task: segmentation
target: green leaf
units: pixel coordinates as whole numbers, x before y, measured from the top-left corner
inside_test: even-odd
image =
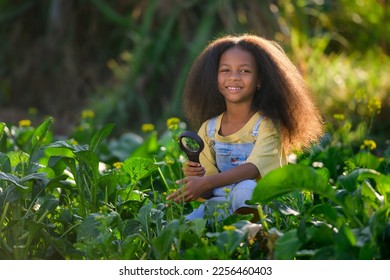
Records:
[[[56,141],[56,142],[48,144],[45,147],[47,151],[49,148],[64,148],[69,150],[73,152],[88,150],[88,146],[86,145],[81,146],[79,145],[73,145],[68,143],[64,141]],[[59,155],[67,156],[69,155],[66,155],[62,154],[62,150],[58,150],[52,149],[54,150],[49,150],[50,151],[50,155],[56,155],[61,156]]]
[[[390,201],[390,175],[384,175],[386,176],[382,176],[378,178],[377,179],[377,188],[380,194],[384,195],[387,194],[387,198],[389,203]]]
[[[21,184],[22,183],[27,182],[31,180],[43,181],[47,178],[45,173],[34,173],[30,174],[20,179]]]
[[[38,200],[41,204],[40,209],[39,207],[39,212],[43,213],[47,211],[48,212],[53,212],[59,204],[59,200],[53,195],[49,194],[39,198]]]
[[[21,151],[12,151],[8,153],[8,156],[10,160],[11,164],[12,167],[16,167],[19,163],[25,163],[29,161],[30,155]]]
[[[27,189],[28,187],[23,185],[20,179],[16,176],[15,175],[2,172],[0,172],[0,181],[5,181],[14,184],[14,185],[19,187],[23,189]]]
[[[158,150],[159,145],[158,144],[158,137],[157,132],[152,132],[143,142],[142,144],[135,149],[131,155],[131,157],[145,157],[150,155],[154,153]]]
[[[337,201],[334,191],[325,179],[322,174],[317,173],[316,170],[310,167],[297,165],[288,165],[272,171],[262,178],[259,181],[253,193],[252,201],[257,202],[264,203],[283,195],[294,191],[305,190],[311,191],[335,201]]]
[[[377,169],[380,165],[380,161],[379,158],[368,152],[361,151],[355,155],[355,160],[358,166],[365,168],[373,169]]]
[[[113,124],[110,124],[106,125],[97,131],[93,137],[90,144],[90,150],[94,152],[97,148],[101,142],[105,140],[107,136],[111,133],[115,125]]]
[[[0,205],[1,205],[0,209],[2,209],[6,202],[10,203],[16,201],[20,198],[20,195],[15,185],[11,185],[4,190],[0,192]]]
[[[121,136],[118,140],[114,139],[111,140],[108,144],[108,149],[109,149],[112,156],[116,157],[121,161],[125,161],[143,142],[144,141],[142,137],[134,133],[129,132],[122,135]]]
[[[180,224],[179,220],[172,220],[162,231],[156,238],[152,240],[153,250],[154,253],[156,257],[156,259],[167,259],[170,252],[170,249],[172,245],[173,240],[176,238],[177,232],[180,228]]]
[[[0,153],[0,170],[6,173],[10,173],[11,171],[11,163],[10,159],[8,155],[3,153]]]
[[[220,233],[216,241],[217,246],[221,252],[225,252],[227,256],[230,256],[239,246],[245,239],[246,237],[245,232],[238,230],[227,230]]]
[[[88,150],[85,151],[81,151],[75,152],[75,155],[80,164],[82,163],[87,167],[88,167],[90,171],[92,171],[93,178],[96,183],[99,173],[99,160],[97,155],[91,151],[86,151]]]
[[[208,220],[201,218],[197,218],[199,219],[195,219],[188,222],[189,229],[193,231],[199,238],[203,236],[206,227],[207,221]]]
[[[2,136],[3,132],[6,125],[4,122],[0,122],[0,139]]]
[[[336,209],[328,204],[320,204],[315,206],[314,207],[312,211],[311,211],[313,215],[317,216],[317,217],[327,221],[328,222],[334,226],[340,226],[340,222],[342,221],[341,216],[340,218],[336,210]]]
[[[31,140],[31,144],[32,150],[33,152],[41,142],[42,143],[49,129],[53,122],[53,119],[50,117],[47,119],[34,130]]]
[[[138,216],[138,218],[141,224],[144,231],[144,232],[148,232],[149,228],[149,225],[151,221],[151,215],[152,203],[148,203],[142,207],[141,208],[139,211]]]
[[[341,249],[347,249],[351,247],[356,245],[356,238],[350,228],[344,225],[339,229],[338,233],[335,237],[335,242],[337,246]]]
[[[298,237],[296,228],[285,233],[276,241],[275,252],[275,258],[279,260],[291,260],[295,257],[297,252],[302,245],[302,243]]]
[[[155,164],[151,159],[142,157],[137,157],[133,158],[133,157],[124,161],[123,166],[124,171],[128,174],[129,174],[131,179],[133,185],[134,184],[136,183],[140,180],[150,175],[153,171],[157,170],[157,166]]]

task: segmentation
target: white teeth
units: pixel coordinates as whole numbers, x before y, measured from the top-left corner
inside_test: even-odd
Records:
[[[239,87],[228,87],[229,90],[238,90],[241,88]]]

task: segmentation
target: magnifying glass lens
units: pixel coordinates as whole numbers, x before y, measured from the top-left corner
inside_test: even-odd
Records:
[[[199,156],[204,147],[204,143],[202,139],[195,132],[189,131],[184,131],[179,137],[179,144],[181,149],[185,152],[187,156],[190,161],[197,162],[199,163]]]
[[[193,138],[186,136],[188,137],[183,137],[181,140],[184,147],[188,150],[195,153],[199,152],[200,149],[200,145]]]

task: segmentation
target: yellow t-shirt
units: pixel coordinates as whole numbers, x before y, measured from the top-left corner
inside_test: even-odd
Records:
[[[270,119],[263,117],[260,123],[257,139],[252,151],[246,161],[255,165],[258,169],[261,176],[265,176],[270,171],[288,163],[282,145],[280,134]],[[223,113],[217,117],[215,126],[216,132],[214,138],[215,141],[229,143],[245,143],[253,141],[252,132],[257,120],[262,116],[257,112],[240,130],[233,134],[226,136],[221,136],[218,132],[220,129]],[[206,175],[211,175],[219,172],[216,165],[215,155],[210,142],[210,138],[207,136],[208,120],[202,124],[198,132],[199,135],[205,143],[204,149],[200,155],[200,162],[206,171]]]

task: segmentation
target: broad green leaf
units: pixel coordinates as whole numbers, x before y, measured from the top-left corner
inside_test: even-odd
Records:
[[[20,194],[15,185],[10,185],[12,186],[9,186],[2,191],[0,193],[0,210],[6,203],[10,203],[16,201],[20,198]]]
[[[390,193],[390,175],[388,174],[382,174],[375,170],[371,169],[366,169],[362,168],[354,171],[352,172],[356,172],[359,181],[362,181],[368,179],[373,179],[376,183],[376,188],[381,195],[388,194]]]
[[[99,160],[97,155],[91,151],[77,151],[79,152],[75,152],[76,157],[80,164],[82,163],[86,165],[92,171],[94,180],[97,180],[99,172]]]
[[[82,223],[79,226],[77,233],[77,241],[79,242],[85,239],[89,240],[90,239],[95,239],[99,236],[100,232],[101,224],[101,219],[103,219],[104,218],[102,214],[98,213],[92,213],[84,219]]]
[[[218,248],[221,252],[225,252],[227,256],[230,256],[239,246],[246,238],[245,232],[238,230],[228,230],[221,232],[218,236],[216,242],[216,244]]]
[[[152,132],[149,136],[149,137],[144,140],[143,143],[132,152],[131,157],[146,157],[154,153],[158,150],[158,137],[157,132]]]
[[[311,212],[311,213],[319,218],[324,220],[328,222],[334,226],[340,226],[341,218],[338,214],[335,208],[331,206],[328,204],[321,204],[314,206]]]
[[[279,260],[291,260],[295,258],[297,252],[302,245],[302,243],[298,237],[296,228],[285,233],[276,241],[275,252],[275,258]]]
[[[373,169],[377,169],[380,165],[380,163],[379,158],[368,152],[361,151],[355,155],[355,159],[358,166],[365,168]]]
[[[138,214],[138,218],[143,228],[144,233],[145,232],[148,232],[149,228],[149,225],[151,221],[151,215],[152,203],[147,203],[140,209]]]
[[[49,157],[66,157],[73,158],[74,156],[73,152],[75,151],[74,147],[71,145],[67,144],[67,147],[63,147],[45,146],[47,147],[45,150],[45,155]],[[58,142],[56,143],[52,143],[54,144],[58,144]],[[66,143],[62,141],[62,143]]]
[[[84,220],[80,225],[77,234],[77,240],[81,242],[84,238],[88,241],[92,240],[96,240],[99,236],[103,235],[107,232],[111,232],[110,225],[114,225],[120,220],[120,216],[115,212],[108,213],[110,214],[93,213],[87,216]],[[103,237],[100,241],[105,241]],[[107,245],[109,244],[104,244]]]
[[[144,141],[142,137],[134,133],[129,132],[124,134],[118,139],[112,139],[108,144],[108,148],[113,156],[117,158],[121,161],[125,161],[143,142]]]
[[[10,159],[8,155],[3,153],[0,153],[0,170],[6,173],[10,173],[11,171],[11,163]]]
[[[119,190],[118,190],[117,194],[121,199],[123,204],[124,203],[128,201],[138,201],[140,202],[144,200],[146,195],[141,191],[137,190],[135,190],[132,188],[123,188]]]
[[[377,188],[380,194],[384,195],[386,194],[388,202],[390,202],[390,175],[383,175],[377,179]]]
[[[35,150],[40,143],[42,143],[49,129],[53,122],[53,119],[50,117],[47,119],[35,129],[31,140],[32,150]]]
[[[109,134],[110,134],[113,129],[115,125],[113,124],[107,124],[96,132],[91,141],[90,146],[90,150],[94,152],[102,141],[104,141]]]
[[[27,163],[30,157],[30,155],[21,151],[12,151],[8,153],[8,156],[10,160],[11,164],[12,167],[16,167],[19,163]]]
[[[195,219],[188,222],[188,225],[190,229],[191,230],[200,238],[204,232],[206,227],[207,221],[208,220],[201,218],[197,218],[199,219]]]
[[[383,203],[383,197],[375,191],[375,190],[368,180],[367,180],[363,182],[361,188],[361,192],[366,201],[368,200],[372,206],[376,208],[381,204]]]
[[[335,236],[335,242],[338,247],[342,249],[347,249],[352,246],[355,246],[357,241],[352,231],[348,226],[344,225],[338,230],[338,232]]]
[[[14,184],[14,185],[19,187],[23,189],[27,189],[28,187],[23,185],[20,179],[16,176],[12,174],[1,172],[0,173],[0,181],[5,181]]]
[[[322,175],[318,174],[315,169],[306,166],[294,165],[288,165],[272,171],[262,178],[259,181],[253,193],[252,201],[257,202],[264,203],[290,192],[302,190],[306,190],[311,191],[335,201],[337,200],[334,191]]]
[[[63,187],[63,185],[62,181],[63,181],[67,180],[69,176],[65,174],[61,174],[63,175],[60,175],[51,179],[46,185],[47,190],[48,189],[51,189],[57,187]]]
[[[39,210],[40,213],[51,212],[53,212],[55,209],[59,204],[59,200],[53,195],[49,194],[38,198],[38,202],[41,203]]]
[[[156,238],[152,240],[153,250],[154,253],[156,257],[156,259],[167,259],[168,256],[170,252],[173,240],[176,238],[177,232],[180,228],[180,224],[179,220],[173,220],[166,225],[162,231]]]
[[[157,170],[157,166],[155,164],[151,159],[142,157],[136,157],[134,158],[130,158],[124,161],[123,166],[124,171],[128,174],[129,174],[131,179],[133,185],[134,184],[136,183],[140,180],[150,175],[153,171]]]
[[[33,173],[31,174],[30,174],[20,179],[21,184],[22,183],[27,182],[31,180],[38,180],[42,181],[46,179],[47,179],[46,174],[44,173]]]
[[[0,122],[0,139],[2,136],[3,132],[6,125],[4,122]]]

